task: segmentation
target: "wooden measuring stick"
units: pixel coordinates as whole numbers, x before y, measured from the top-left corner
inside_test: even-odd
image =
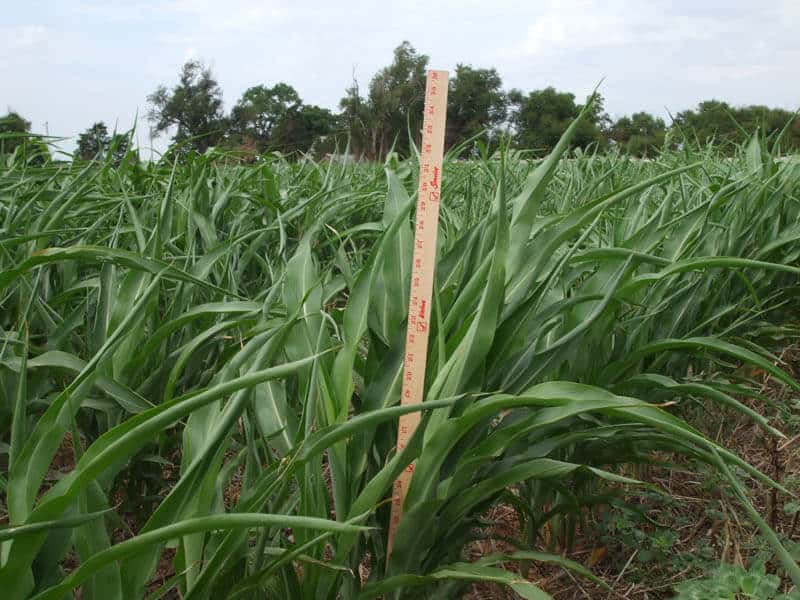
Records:
[[[401,405],[412,405],[423,402],[432,291],[434,277],[445,130],[448,86],[448,71],[428,70],[427,74],[424,109],[415,233],[413,252],[406,343],[401,398]],[[391,556],[395,535],[402,513],[403,505],[415,466],[413,462],[400,475],[394,483],[387,552]],[[404,449],[420,422],[420,412],[415,412],[401,416],[399,420],[397,453]]]

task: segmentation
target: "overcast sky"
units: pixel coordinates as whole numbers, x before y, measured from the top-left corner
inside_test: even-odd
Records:
[[[31,120],[35,131],[72,137],[99,119],[125,130],[132,126],[138,110],[140,143],[149,145],[145,121],[146,97],[159,83],[175,84],[181,64],[192,57],[210,64],[223,90],[227,110],[248,86],[286,81],[297,89],[304,101],[334,109],[354,74],[364,88],[375,71],[390,62],[392,49],[406,39],[429,57],[431,67],[450,69],[460,62],[479,67],[497,67],[507,88],[537,89],[551,85],[582,98],[604,77],[601,92],[612,117],[644,110],[664,116],[696,105],[701,99],[720,98],[737,105],[755,103],[794,109],[800,108],[800,0],[747,1],[517,0],[435,0],[314,2],[275,0],[31,0],[5,3],[0,12],[0,111],[10,107]]]

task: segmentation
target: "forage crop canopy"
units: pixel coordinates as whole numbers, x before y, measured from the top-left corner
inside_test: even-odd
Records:
[[[133,599],[179,592],[182,598],[454,598],[476,581],[492,581],[528,598],[548,598],[546,591],[503,565],[545,561],[585,578],[595,577],[585,566],[565,558],[578,519],[624,486],[638,486],[628,467],[667,453],[684,455],[717,471],[760,528],[790,577],[800,580],[796,565],[748,501],[739,478],[750,477],[781,490],[781,486],[686,422],[681,402],[700,399],[747,417],[769,437],[782,437],[780,427],[742,400],[754,392],[735,369],[749,364],[796,391],[800,386],[772,355],[796,312],[800,249],[800,173],[793,162],[779,160],[758,136],[724,160],[713,149],[666,151],[646,162],[615,155],[570,154],[570,137],[581,131],[578,120],[542,162],[505,147],[479,161],[445,160],[425,402],[415,409],[399,406],[417,163],[391,155],[385,164],[289,162],[273,155],[244,166],[220,152],[170,154],[181,162],[140,162],[131,148],[120,161],[32,162],[22,153],[4,156],[0,169],[0,409],[4,448],[3,499],[9,526],[0,530],[0,582],[6,599],[60,598],[79,587],[83,598]],[[467,551],[480,532],[480,518],[492,507],[511,500],[527,535],[510,554],[471,558]],[[413,461],[417,462],[390,561],[385,553],[392,482]],[[396,419],[407,410],[422,410],[421,426],[404,451],[395,454]],[[547,553],[538,540],[543,529],[561,532],[559,553]]]

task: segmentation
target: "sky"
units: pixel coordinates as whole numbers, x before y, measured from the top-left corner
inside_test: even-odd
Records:
[[[211,67],[224,92],[225,108],[230,109],[248,86],[286,81],[296,88],[304,102],[334,109],[355,76],[364,90],[373,74],[391,61],[393,48],[405,39],[430,58],[430,67],[452,69],[458,63],[497,68],[507,89],[532,90],[552,86],[582,99],[602,80],[601,90],[612,118],[644,110],[664,117],[692,107],[704,99],[721,99],[735,105],[762,104],[794,110],[800,105],[800,0],[745,1],[521,0],[437,0],[308,2],[301,0],[29,0],[7,3],[0,11],[0,111],[16,110],[33,123],[33,131],[72,138],[98,120],[126,131],[137,121],[140,146],[150,147],[146,96],[160,84],[173,86],[186,59],[200,59]],[[167,139],[154,140],[154,147],[164,149]]]

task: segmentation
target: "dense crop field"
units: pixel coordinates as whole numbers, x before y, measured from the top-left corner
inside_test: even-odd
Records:
[[[242,166],[213,153],[174,163],[70,164],[30,164],[8,155],[0,167],[0,417],[3,447],[2,510],[10,527],[0,530],[0,586],[4,598],[61,598],[80,587],[82,598],[257,598],[456,597],[477,579],[499,582],[526,598],[549,598],[526,573],[532,564],[551,563],[589,581],[595,575],[567,556],[577,527],[599,506],[625,500],[616,491],[636,487],[639,467],[681,455],[694,467],[719,474],[773,550],[784,581],[800,584],[800,571],[743,491],[750,480],[781,490],[781,485],[685,421],[697,402],[747,416],[768,437],[783,437],[780,426],[752,408],[759,396],[739,367],[749,364],[796,392],[800,387],[774,355],[794,333],[800,256],[800,164],[777,160],[757,136],[731,160],[700,151],[667,152],[651,162],[585,154],[562,161],[566,138],[546,161],[531,162],[512,152],[475,162],[448,161],[446,166],[423,426],[402,454],[393,452],[399,397],[411,254],[416,161],[390,157],[385,165],[289,162],[276,158]],[[471,559],[465,550],[482,532],[481,517],[500,502],[514,508],[521,523],[513,551]],[[391,560],[385,554],[391,481],[414,459],[417,465]]]

